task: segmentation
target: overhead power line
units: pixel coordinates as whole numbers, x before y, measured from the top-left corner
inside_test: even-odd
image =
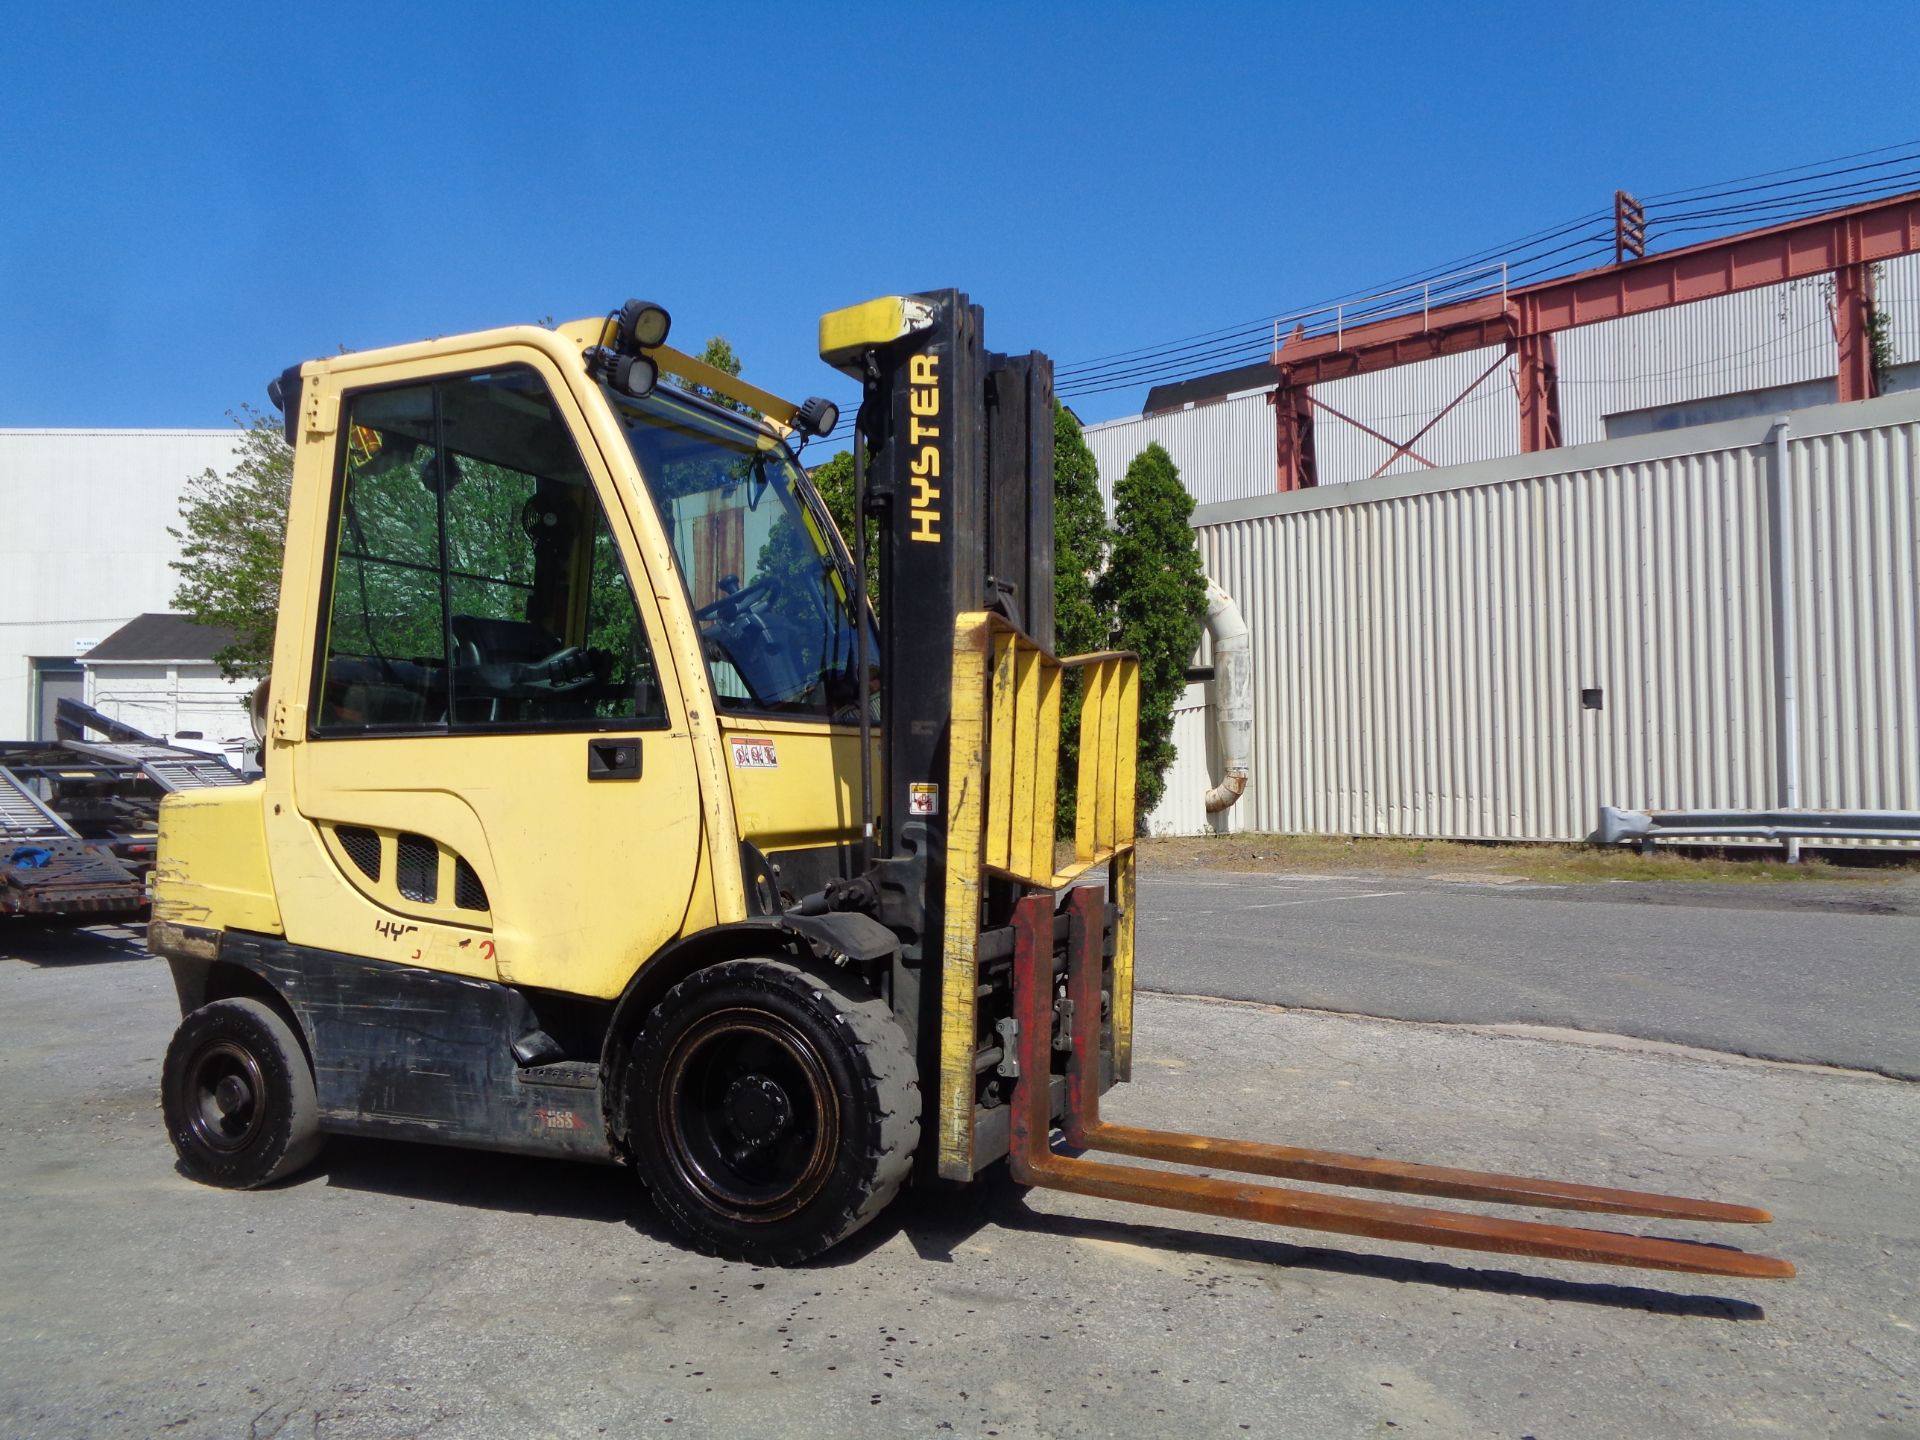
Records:
[[[1281,337],[1296,323],[1318,329],[1338,310],[1343,324],[1354,325],[1489,291],[1503,265],[1508,289],[1601,263],[1613,252],[1612,210],[1594,210],[1519,237],[1305,306],[1287,308],[1245,321],[1065,363],[1055,368],[1056,393],[1065,399],[1192,380],[1268,359],[1277,329]],[[1644,196],[1650,238],[1696,236],[1794,220],[1913,187],[1920,179],[1920,140],[1909,140],[1821,160]],[[845,442],[854,430],[851,406],[826,442]]]
[[[1192,379],[1267,359],[1276,331],[1294,323],[1319,321],[1341,306],[1342,322],[1354,324],[1419,308],[1405,289],[1432,286],[1419,300],[1432,304],[1466,287],[1447,278],[1475,265],[1504,266],[1508,287],[1572,272],[1612,252],[1611,211],[1594,211],[1516,239],[1311,306],[1282,311],[1153,345],[1138,346],[1061,365],[1056,371],[1057,394],[1069,398]],[[1827,159],[1647,196],[1649,232],[1656,237],[1731,231],[1745,226],[1783,222],[1896,192],[1920,179],[1920,141],[1907,141]]]
[[[1882,155],[1895,150],[1909,150],[1919,142],[1905,141],[1894,144],[1832,158],[1712,183],[1706,186],[1689,188],[1651,194],[1643,197],[1648,204],[1684,197],[1697,196],[1706,191],[1717,193],[1732,193],[1727,187],[1743,185],[1748,181],[1764,179],[1827,167],[1819,171],[1822,176],[1847,172],[1833,168],[1849,160],[1861,159],[1871,155]]]

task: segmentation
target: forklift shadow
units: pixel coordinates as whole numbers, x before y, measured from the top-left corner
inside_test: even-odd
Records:
[[[105,921],[81,922],[14,917],[0,920],[0,960],[18,960],[42,968],[62,968],[151,958],[145,944],[145,924]]]
[[[366,1137],[335,1135],[304,1179],[324,1180],[327,1185],[417,1201],[521,1214],[626,1224],[651,1239],[672,1244],[672,1236],[630,1171],[620,1167]]]
[[[1009,1178],[1003,1164],[998,1164],[964,1187],[941,1184],[910,1187],[870,1225],[808,1264],[809,1268],[830,1269],[857,1264],[898,1236],[904,1238],[923,1262],[954,1264],[956,1249],[983,1231],[993,1228],[1019,1228],[1014,1212],[1025,1212],[1023,1189]]]
[[[1039,1242],[1086,1241],[1260,1265],[1278,1270],[1300,1270],[1450,1290],[1596,1306],[1677,1317],[1734,1321],[1764,1321],[1764,1307],[1746,1300],[1722,1296],[1682,1293],[1605,1281],[1584,1281],[1392,1255],[1356,1252],[1148,1224],[1035,1211],[1028,1202],[1029,1193],[1000,1172],[963,1191],[910,1192],[888,1217],[815,1263],[825,1267],[854,1263],[899,1232],[924,1260],[952,1263],[954,1249],[987,1228],[1030,1234]]]
[[[1232,1235],[1081,1216],[1039,1213],[1028,1202],[1029,1193],[997,1167],[966,1187],[911,1188],[874,1223],[803,1268],[828,1270],[857,1265],[897,1237],[905,1239],[922,1262],[951,1265],[963,1244],[992,1230],[1028,1235],[1036,1245],[1081,1240],[1227,1261],[1451,1290],[1579,1304],[1685,1318],[1745,1321],[1765,1320],[1764,1308],[1746,1300],[1597,1281],[1582,1281],[1391,1255],[1351,1252]],[[682,1243],[626,1169],[362,1137],[335,1136],[307,1176],[335,1186],[430,1203],[623,1224],[646,1239],[678,1248]]]

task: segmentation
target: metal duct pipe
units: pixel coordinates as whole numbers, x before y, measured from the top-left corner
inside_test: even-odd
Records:
[[[1209,815],[1227,810],[1241,797],[1247,785],[1252,738],[1253,704],[1249,630],[1235,601],[1220,585],[1208,580],[1206,626],[1211,640],[1216,692],[1216,725],[1225,776],[1205,794],[1205,808]]]

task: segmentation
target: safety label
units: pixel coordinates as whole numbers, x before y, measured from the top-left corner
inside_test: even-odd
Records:
[[[939,787],[938,783],[922,782],[911,782],[909,786],[909,814],[916,816],[931,816],[939,813]]]
[[[764,738],[729,737],[733,763],[736,768],[777,768],[778,762],[773,740]]]

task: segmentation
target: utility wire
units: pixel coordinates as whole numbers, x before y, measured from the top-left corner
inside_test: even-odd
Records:
[[[1610,213],[1596,212],[1525,238],[1532,246],[1518,240],[1392,280],[1381,287],[1370,287],[1344,293],[1311,308],[1268,316],[1157,346],[1141,347],[1058,367],[1055,379],[1072,381],[1128,367],[1115,362],[1140,361],[1189,353],[1211,346],[1251,338],[1270,339],[1273,325],[1310,318],[1356,297],[1363,299],[1391,290],[1411,287],[1456,276],[1463,269],[1480,261],[1489,268],[1504,256],[1530,260],[1541,242],[1562,237],[1570,231],[1610,218]],[[1453,288],[1468,288],[1474,281],[1469,277],[1455,280]]]
[[[1746,200],[1733,200],[1723,205],[1703,206],[1681,211],[1647,211],[1650,238],[1676,222],[1796,209],[1810,214],[1832,209],[1843,209],[1853,204],[1893,196],[1913,187],[1911,182],[1920,175],[1920,168],[1886,177],[1886,183],[1867,182]]]
[[[1729,229],[1736,218],[1774,223],[1816,213],[1839,202],[1896,193],[1901,183],[1920,178],[1920,169],[1895,169],[1920,158],[1920,142],[1911,141],[1697,187],[1660,193],[1647,201],[1650,231],[1663,236]],[[1318,319],[1344,302],[1344,296],[1317,307],[1221,328],[1157,346],[1142,346],[1059,367],[1055,375],[1062,399],[1195,378],[1267,358],[1275,324]],[[1602,210],[1403,278],[1382,288],[1435,284],[1429,302],[1472,283],[1446,280],[1450,272],[1479,261],[1506,262],[1509,287],[1574,269],[1578,262],[1604,257],[1612,249],[1613,233],[1586,228],[1612,217]],[[1347,307],[1341,318],[1357,324],[1378,316],[1412,311],[1411,297],[1376,292],[1378,302]],[[1836,185],[1822,183],[1848,176],[1865,176]]]
[[[1883,154],[1893,150],[1909,150],[1920,146],[1920,140],[1910,140],[1869,150],[1804,164],[1711,183],[1705,186],[1680,189],[1648,195],[1643,199],[1649,204],[1685,197],[1698,197],[1707,193],[1736,193],[1724,187],[1743,185],[1747,181],[1758,180],[1810,170],[1823,166],[1834,167],[1845,161]],[[1814,178],[1823,178],[1827,175],[1850,172],[1837,169],[1825,169]]]
[[[1314,306],[1287,310],[1158,343],[1114,351],[1056,367],[1056,394],[1067,399],[1200,378],[1269,359],[1275,329],[1303,323],[1313,330],[1330,327],[1337,309],[1342,324],[1356,324],[1491,292],[1496,268],[1504,264],[1508,289],[1575,270],[1612,254],[1611,209],[1588,212],[1523,236],[1331,298]],[[1729,231],[1740,224],[1779,223],[1816,214],[1835,205],[1895,193],[1903,183],[1920,179],[1920,140],[1910,140],[1822,160],[1649,195],[1644,200],[1651,238]],[[853,433],[849,414],[825,440],[840,443]],[[1404,293],[1430,286],[1424,295]]]
[[[1075,375],[1105,366],[1106,362],[1172,353],[1207,342],[1257,333],[1268,334],[1275,322],[1301,318],[1353,298],[1364,298],[1387,290],[1437,280],[1480,262],[1497,261],[1504,256],[1526,254],[1536,245],[1564,236],[1572,230],[1611,219],[1611,211],[1596,211],[1521,238],[1390,280],[1383,284],[1345,292],[1309,309],[1272,315],[1194,335],[1160,345],[1138,347],[1058,367],[1056,377]]]
[[[1085,365],[1056,371],[1056,383],[1060,393],[1087,393],[1097,382],[1101,389],[1115,388],[1108,382],[1153,376],[1168,368],[1191,369],[1194,365],[1239,359],[1243,364],[1266,360],[1270,353],[1273,327],[1292,321],[1330,325],[1338,306],[1344,323],[1357,324],[1419,308],[1404,286],[1400,292],[1379,296],[1370,304],[1344,305],[1339,301],[1252,324],[1238,331],[1220,333],[1222,338],[1215,342],[1192,342],[1144,354],[1137,362],[1116,361],[1100,366]],[[1496,293],[1495,266],[1439,281],[1421,298],[1428,303],[1442,303]],[[1590,236],[1541,252],[1532,258],[1541,259],[1568,251],[1585,251],[1611,245],[1611,236]],[[1506,283],[1513,284],[1510,271]]]

